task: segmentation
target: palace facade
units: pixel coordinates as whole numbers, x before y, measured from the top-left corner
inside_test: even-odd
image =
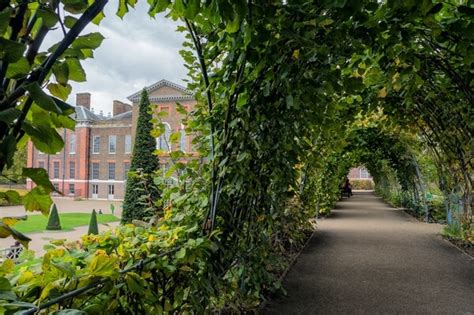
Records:
[[[76,122],[76,131],[60,130],[65,144],[64,149],[59,153],[52,155],[45,154],[37,150],[30,141],[28,148],[27,166],[45,168],[48,172],[51,182],[65,196],[80,198],[103,199],[123,199],[125,190],[125,183],[130,166],[133,143],[138,115],[138,106],[141,90],[127,97],[131,104],[127,104],[119,101],[113,101],[113,114],[105,116],[94,112],[91,108],[91,93],[77,93],[74,118]],[[162,80],[145,88],[149,95],[150,102],[156,105],[156,111],[167,113],[161,119],[165,127],[165,133],[157,139],[157,148],[164,152],[174,149],[179,149],[188,153],[193,153],[191,141],[193,137],[187,135],[182,124],[183,115],[179,113],[176,107],[178,102],[188,111],[192,110],[196,102],[192,94],[183,87],[179,85],[166,80]],[[175,132],[181,132],[179,144],[173,144],[170,149],[170,135]],[[166,168],[167,158],[166,154],[160,157],[160,162]],[[27,184],[28,189],[33,188],[34,184],[28,179]]]

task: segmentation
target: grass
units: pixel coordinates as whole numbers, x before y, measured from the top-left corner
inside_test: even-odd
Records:
[[[47,224],[48,220],[48,216],[38,215],[28,215],[28,219],[25,221],[20,221],[12,227],[23,233],[27,233],[40,232],[45,231]],[[62,213],[64,214],[59,214],[60,218],[60,223],[62,228],[61,231],[69,231],[76,227],[89,225],[91,214],[87,213]],[[105,223],[117,221],[120,219],[111,214],[97,214],[98,223]]]

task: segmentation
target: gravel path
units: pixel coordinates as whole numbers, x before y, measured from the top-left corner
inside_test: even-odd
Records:
[[[390,207],[377,197],[370,193],[358,193],[351,198],[340,202],[330,217],[319,221],[318,228],[315,235],[288,274],[284,282],[288,296],[271,301],[263,313],[268,314],[474,314],[474,260],[454,247],[439,236],[442,226],[434,224],[425,224],[417,221],[401,211]]]

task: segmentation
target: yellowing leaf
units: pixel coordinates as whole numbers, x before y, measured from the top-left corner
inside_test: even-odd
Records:
[[[379,90],[378,95],[379,98],[385,98],[387,96],[387,92],[385,87],[383,87],[383,88]]]
[[[300,50],[298,49],[296,50],[294,50],[292,56],[294,59],[299,59],[300,54]]]

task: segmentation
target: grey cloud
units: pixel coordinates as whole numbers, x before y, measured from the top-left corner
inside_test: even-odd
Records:
[[[116,6],[110,4],[106,10],[106,17],[99,26],[89,26],[86,32],[98,31],[102,33],[106,39],[95,52],[95,58],[82,62],[87,75],[87,82],[81,83],[73,83],[73,90],[68,102],[74,104],[75,94],[81,92],[90,92],[92,96],[92,103],[97,112],[102,110],[106,113],[112,110],[112,101],[116,99],[126,101],[127,96],[146,86],[164,78],[177,83],[183,84],[187,71],[179,54],[184,38],[184,34],[175,31],[178,23],[161,15],[153,19],[148,16],[146,3],[142,1],[137,6],[136,10],[131,10],[122,20],[115,15]]]

